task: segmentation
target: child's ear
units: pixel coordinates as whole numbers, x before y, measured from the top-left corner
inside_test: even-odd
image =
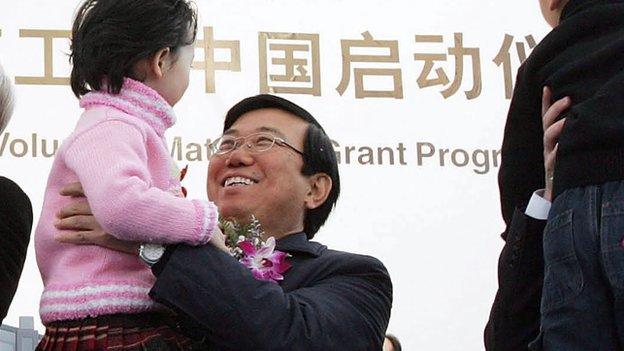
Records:
[[[168,62],[170,58],[171,52],[170,48],[164,48],[157,51],[152,57],[148,59],[148,68],[149,74],[157,78],[162,78],[165,72],[168,65]]]

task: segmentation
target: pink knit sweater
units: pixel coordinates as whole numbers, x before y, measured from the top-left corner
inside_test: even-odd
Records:
[[[46,190],[42,212],[35,234],[36,257],[45,287],[39,308],[43,323],[59,320],[79,319],[84,317],[118,313],[136,313],[158,309],[147,294],[155,280],[150,270],[138,257],[92,245],[61,244],[53,239],[58,230],[54,227],[55,214],[72,199],[59,195],[59,189],[70,182],[80,181],[95,217],[109,233],[120,239],[140,242],[202,244],[207,242],[217,222],[218,214],[215,206],[208,201],[188,200],[180,195],[179,171],[169,154],[163,134],[175,121],[173,110],[157,92],[139,82],[126,79],[120,94],[114,95],[103,92],[90,92],[81,99],[80,104],[85,109],[74,131],[60,148],[53,163]]]

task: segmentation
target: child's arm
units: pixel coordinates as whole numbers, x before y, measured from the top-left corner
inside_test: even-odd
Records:
[[[144,242],[202,244],[208,241],[217,221],[217,210],[213,203],[206,201],[185,199],[151,185],[151,176],[147,166],[148,158],[145,136],[136,126],[117,120],[110,120],[101,123],[79,134],[65,150],[64,158],[67,165],[79,178],[94,215],[104,229],[119,239]],[[166,176],[170,173],[167,169]]]

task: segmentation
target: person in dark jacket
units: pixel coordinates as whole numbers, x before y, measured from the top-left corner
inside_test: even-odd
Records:
[[[199,349],[220,350],[381,350],[392,304],[392,284],[387,271],[381,262],[373,257],[332,250],[311,240],[327,218],[338,198],[340,186],[337,161],[329,137],[310,113],[290,101],[271,95],[257,95],[243,100],[230,109],[226,117],[222,137],[214,142],[214,155],[210,161],[208,173],[208,197],[217,204],[222,217],[246,221],[253,215],[259,220],[266,235],[277,238],[276,249],[292,255],[286,260],[292,265],[278,284],[255,279],[251,272],[222,249],[217,237],[204,247],[170,246],[152,267],[156,280],[150,296],[178,313],[180,328],[201,342]],[[66,242],[102,245],[120,249],[124,244],[105,234],[90,215],[88,204],[84,201],[64,209],[59,227],[64,230],[58,239]],[[72,184],[64,192],[69,195],[80,195],[79,187],[71,192]],[[82,232],[65,231],[82,227]],[[133,245],[129,243],[127,251],[132,253]]]
[[[545,189],[536,191],[531,197],[527,204],[516,208],[509,226],[503,235],[505,245],[500,255],[498,269],[499,286],[484,333],[485,348],[489,351],[526,351],[530,342],[538,336],[540,328],[540,304],[542,292],[544,269],[542,246],[543,232],[551,205],[552,197],[552,182],[548,177],[545,181]],[[545,89],[543,100],[544,156],[544,166],[545,174],[552,174],[554,169],[557,149],[556,145],[566,118],[556,121],[563,111],[569,108],[570,100],[566,97],[550,105],[551,93],[549,89]]]
[[[28,197],[17,184],[7,178],[0,176],[0,308],[0,325],[6,316],[10,305],[15,294],[24,264],[33,220],[32,207]],[[13,92],[10,80],[0,65],[0,133],[4,130],[9,121],[13,111]]]
[[[624,249],[621,244],[624,224],[619,213],[624,164],[624,108],[624,1],[619,0],[540,0],[547,22],[556,27],[536,48],[520,69],[505,129],[499,178],[502,211],[507,227],[505,232],[507,243],[499,264],[509,257],[516,260],[514,267],[499,271],[500,292],[508,288],[508,295],[498,295],[485,336],[495,339],[503,334],[523,339],[540,331],[531,349],[557,350],[620,349],[624,343],[624,317],[619,314],[624,289],[622,275],[624,264]],[[509,242],[514,226],[514,211],[528,200],[534,190],[545,187],[545,180],[553,182],[553,203],[540,251],[540,223],[527,232],[537,233],[530,250],[522,251],[524,246]],[[554,173],[544,174],[543,136],[540,115],[540,96],[545,85],[553,90],[552,102],[566,96],[571,96],[571,108],[560,116],[566,120],[558,140]],[[492,328],[502,317],[494,308],[508,309],[506,318],[515,319],[518,329],[507,330]],[[517,288],[502,287],[513,279]],[[539,295],[539,320],[536,315]],[[516,350],[492,347],[487,349]]]

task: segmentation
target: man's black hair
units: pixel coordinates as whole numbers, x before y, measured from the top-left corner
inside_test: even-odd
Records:
[[[169,48],[172,55],[176,55],[179,48],[194,43],[197,30],[197,16],[195,7],[186,0],[85,0],[77,11],[72,30],[71,49],[70,59],[72,63],[70,82],[72,90],[78,98],[92,90],[100,90],[104,79],[106,79],[106,87],[110,93],[119,93],[125,76],[141,81],[143,77],[135,77],[133,70],[136,63],[143,59],[151,57],[161,49]]]
[[[306,210],[304,221],[304,230],[310,240],[325,222],[339,197],[340,189],[340,183],[337,160],[331,140],[317,120],[305,109],[290,101],[283,98],[267,94],[262,94],[241,100],[228,111],[225,119],[223,132],[227,131],[241,116],[249,112],[261,109],[275,108],[289,113],[309,123],[304,142],[302,175],[312,175],[318,173],[325,173],[332,179],[332,187],[328,197],[324,203],[315,209]]]

